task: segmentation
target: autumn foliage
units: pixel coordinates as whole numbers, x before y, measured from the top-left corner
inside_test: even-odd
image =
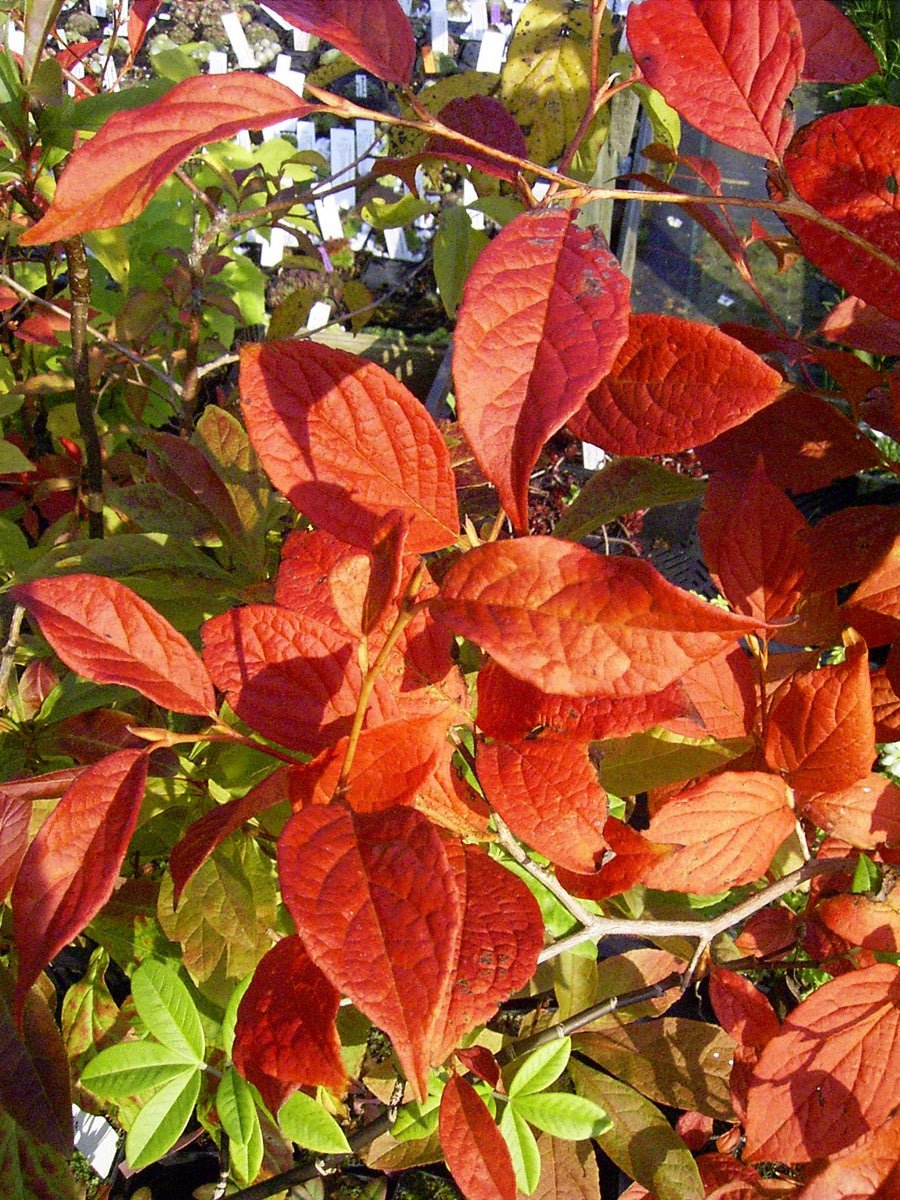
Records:
[[[421,139],[392,169],[412,183],[415,164],[440,158],[518,204],[469,271],[456,322],[453,373],[458,425],[449,431],[383,366],[303,337],[273,336],[242,345],[235,386],[201,402],[201,336],[170,357],[183,406],[176,424],[138,440],[147,474],[123,486],[108,452],[99,485],[77,443],[76,523],[106,488],[107,538],[62,537],[6,571],[16,630],[2,654],[23,730],[52,696],[60,711],[0,789],[0,893],[7,898],[8,966],[0,967],[0,1126],[25,1197],[78,1195],[68,1170],[70,1067],[79,1104],[116,1116],[138,1168],[164,1155],[196,1114],[242,1187],[290,1168],[292,1142],[320,1154],[358,1153],[375,1172],[444,1161],[467,1200],[600,1200],[594,1146],[633,1179],[630,1198],[888,1200],[900,1187],[900,790],[879,747],[900,740],[900,522],[891,507],[858,505],[811,524],[796,498],[860,472],[887,480],[897,473],[886,440],[900,437],[896,369],[900,312],[900,110],[884,104],[837,111],[795,130],[789,96],[801,80],[858,82],[877,66],[862,38],[828,0],[643,0],[628,12],[633,75],[603,83],[610,32],[599,3],[531,0],[508,53],[560,54],[560,21],[582,62],[589,115],[560,106],[567,144],[546,158],[522,116],[511,68],[498,95],[460,94],[431,116],[409,21],[396,0],[273,0],[272,8],[395,88],[405,116],[385,118]],[[591,188],[571,164],[619,84],[653,90],[707,136],[756,159],[792,247],[848,293],[819,329],[719,327],[630,308],[628,277],[581,207],[616,190]],[[369,111],[315,87],[307,100],[266,76],[194,76],[106,119],[68,153],[51,202],[21,180],[8,192],[22,249],[62,247],[73,279],[86,243],[104,264],[173,173],[211,142],[290,118]],[[695,450],[706,474],[698,536],[717,600],[675,586],[644,558],[599,553],[583,536],[616,517],[667,502],[685,481],[652,459]],[[220,164],[196,182],[194,239],[167,281],[191,329],[192,289],[223,271],[219,242],[244,200],[280,219],[297,204]],[[651,146],[646,202],[678,204],[707,229],[754,289],[749,245],[713,163]],[[553,535],[530,534],[529,483],[549,439],[565,428],[614,457],[571,504]],[[169,361],[152,349],[152,314],[132,298],[84,368],[91,383]],[[31,154],[50,128],[32,83],[49,50],[32,29],[20,72],[23,106],[10,120],[9,145]],[[48,1012],[41,973],[64,947],[87,936],[96,948],[88,973],[65,997],[61,1037]],[[458,468],[461,438],[496,497],[495,514],[470,513]],[[132,998],[117,1009],[102,979],[111,956],[132,976]],[[128,36],[135,55],[156,5],[135,6]],[[707,1019],[667,1012],[696,983]],[[672,169],[700,178],[701,196],[685,202]],[[21,511],[26,530],[45,520],[36,492]],[[176,509],[183,562],[170,558]],[[610,956],[608,936],[636,943]]]

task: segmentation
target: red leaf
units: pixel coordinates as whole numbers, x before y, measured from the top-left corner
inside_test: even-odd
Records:
[[[658,845],[675,845],[677,849],[648,870],[642,881],[651,888],[711,895],[760,878],[768,868],[776,851],[796,826],[785,784],[778,777],[758,772],[723,772],[681,792],[652,817],[645,837]]]
[[[524,134],[516,122],[500,102],[490,96],[459,97],[449,102],[439,113],[439,121],[449,128],[486,145],[522,159],[528,159],[528,150]],[[426,153],[469,165],[489,175],[515,183],[519,168],[492,157],[488,152],[471,149],[440,135],[431,135],[426,142]]]
[[[830,341],[836,341],[873,354],[900,355],[900,321],[888,317],[877,308],[852,295],[842,300],[830,311],[819,325],[817,333]]]
[[[82,766],[66,768],[36,776],[21,777],[3,781],[0,785],[0,796],[25,800],[42,800],[59,798],[85,770]]]
[[[529,982],[537,968],[538,956],[543,944],[543,919],[536,901],[523,882],[477,847],[447,843],[448,856],[455,873],[459,901],[462,907],[462,920],[451,968],[451,986],[446,995],[446,1008],[442,1017],[436,1019],[433,1061],[442,1062],[470,1029],[492,1017],[501,1003]]]
[[[666,582],[651,565],[641,560],[602,557],[578,545],[536,535],[527,539],[490,543],[464,554],[449,570],[431,610],[455,631],[481,644],[507,671],[547,692],[569,695],[605,695],[619,699],[661,690],[676,681],[689,666],[712,656],[758,626],[755,621],[711,606]]]
[[[900,1192],[900,1115],[896,1115],[872,1132],[865,1135],[845,1151],[835,1156],[811,1179],[797,1196],[797,1200],[893,1200]]]
[[[699,529],[704,559],[719,587],[735,610],[769,622],[791,616],[799,601],[809,555],[808,548],[801,535],[810,527],[782,490],[772,485],[759,462],[751,476],[713,477],[707,489]]]
[[[31,809],[31,805],[25,801],[0,791],[0,902],[5,900],[14,883],[27,846]]]
[[[527,491],[530,474],[545,441],[570,418],[609,369],[627,334],[629,283],[599,232],[578,228],[576,210],[532,210],[512,220],[481,254],[467,281],[458,320],[454,354],[454,375],[460,425],[484,474],[496,486],[501,503],[519,532],[528,528]]]
[[[463,1078],[454,1074],[448,1080],[441,1098],[439,1128],[441,1146],[451,1175],[467,1200],[515,1200],[517,1193],[514,1170],[509,1150],[503,1137],[483,1101],[472,1086]]]
[[[815,914],[825,927],[851,945],[858,946],[870,951],[894,954],[900,952],[900,893],[894,886],[883,899],[864,895],[845,894],[827,897],[817,904]]]
[[[900,1068],[900,969],[892,965],[879,964],[840,976],[816,990],[787,1017],[779,1034],[767,1044],[754,1073],[745,1125],[748,1160],[804,1163],[839,1152],[889,1119],[898,1104],[896,1082]]]
[[[19,963],[15,997],[16,1020],[20,1018],[25,997],[43,968],[55,954],[80,933],[110,897],[137,821],[147,776],[147,752],[128,749],[112,755],[84,771],[63,796],[30,845],[21,866],[11,896]]]
[[[790,136],[792,123],[784,114],[787,98],[799,79],[804,57],[799,24],[791,0],[729,0],[646,0],[628,10],[627,34],[629,45],[646,81],[695,126],[718,142],[769,159],[777,159]]]
[[[489,808],[471,786],[458,775],[453,763],[454,747],[445,739],[432,775],[419,788],[413,802],[413,806],[435,824],[459,836],[485,840],[490,814]]]
[[[900,510],[892,506],[874,504],[861,507],[850,507],[829,515],[815,525],[805,536],[810,548],[807,576],[810,589],[817,591],[832,590],[857,581],[868,575],[889,552],[892,544],[900,535]]]
[[[212,683],[195,649],[153,607],[115,579],[92,575],[74,574],[16,585],[9,594],[25,608],[61,660],[72,670],[96,683],[128,685],[162,707],[197,716],[215,715],[216,707]]]
[[[735,940],[735,945],[742,953],[760,957],[769,957],[780,954],[792,946],[797,939],[799,931],[799,921],[797,916],[791,909],[781,906],[765,908],[751,916]]]
[[[132,0],[128,13],[128,40],[130,55],[132,61],[138,53],[143,43],[150,22],[162,3],[162,0]]]
[[[689,714],[691,708],[684,691],[677,682],[660,691],[619,700],[602,697],[574,697],[546,693],[531,684],[516,678],[494,662],[488,662],[478,674],[478,708],[477,723],[486,736],[512,741],[540,727],[551,733],[567,734],[576,739],[591,740],[626,736]]]
[[[900,108],[884,105],[848,109],[823,116],[800,129],[785,152],[784,169],[796,193],[813,208],[872,245],[872,252],[836,233],[800,216],[784,217],[807,258],[843,288],[895,318],[900,318],[900,217],[896,170],[896,148],[900,140]]]
[[[689,669],[682,677],[681,684],[707,733],[717,739],[743,737],[752,731],[757,705],[757,682],[754,661],[741,647],[737,646]]]
[[[234,711],[252,728],[287,747],[315,754],[348,734],[357,705],[362,678],[349,637],[337,634],[328,626],[314,623],[306,614],[270,605],[249,605],[208,620],[202,628],[205,664]],[[393,704],[385,686],[376,684],[373,712],[383,717],[393,715]]]
[[[500,1068],[493,1054],[483,1046],[476,1045],[468,1049],[457,1050],[456,1056],[463,1065],[477,1077],[487,1082],[495,1089],[501,1086],[500,1079]]]
[[[556,873],[563,886],[578,896],[597,901],[628,891],[635,883],[641,882],[660,860],[672,852],[672,846],[659,846],[644,838],[640,833],[615,818],[608,818],[604,826],[603,835],[613,852],[595,874],[577,874],[558,867]]]
[[[146,741],[131,732],[136,719],[126,711],[100,708],[77,714],[54,724],[55,745],[63,752],[85,766],[95,762],[118,750],[146,747]]]
[[[867,650],[860,638],[848,647],[844,663],[795,673],[779,686],[771,700],[765,742],[766,761],[773,770],[783,772],[793,788],[805,794],[842,791],[869,775],[875,756],[875,742]]]
[[[273,1114],[298,1086],[324,1086],[341,1095],[346,1087],[346,1075],[340,1055],[340,1043],[335,1022],[341,996],[309,958],[299,936],[287,936],[275,944],[262,958],[239,1005],[232,1058],[239,1072],[258,1088],[267,1106]]]
[[[900,634],[900,536],[897,536],[882,559],[862,580],[842,609],[845,619],[859,630],[870,646],[884,645],[893,642]]]
[[[274,341],[243,348],[239,380],[243,411],[249,436],[269,477],[294,505],[317,525],[355,546],[369,549],[381,519],[392,509],[411,517],[406,553],[421,553],[449,546],[459,535],[454,482],[446,446],[431,417],[415,397],[387,371],[352,354],[307,341]]]
[[[279,842],[279,874],[285,901],[311,958],[333,984],[389,1036],[417,1098],[424,1097],[443,1010],[462,913],[454,875],[439,835],[426,819],[411,809],[393,809],[371,814],[357,814],[341,803],[314,805],[299,812],[286,825]]]
[[[588,756],[588,745],[565,738],[541,737],[531,741],[480,743],[477,754],[478,777],[488,801],[510,827],[514,834],[555,864],[576,872],[588,873],[594,870],[598,858],[607,845],[602,832],[607,815],[606,796]]]
[[[795,392],[757,413],[741,425],[719,436],[697,451],[706,472],[752,471],[761,456],[767,476],[772,483],[795,493],[823,488],[835,480],[878,465],[879,459],[873,443],[846,418],[824,400],[806,393]]]
[[[416,53],[416,48],[409,20],[396,0],[368,0],[362,5],[359,0],[274,0],[269,7],[291,24],[329,42],[374,75],[389,82],[404,84],[410,81]]]
[[[771,1004],[764,994],[741,975],[721,967],[714,966],[709,975],[709,997],[717,1020],[722,1027],[738,1045],[760,1050],[780,1031],[780,1023]]]
[[[288,798],[291,772],[296,769],[285,765],[275,771],[241,797],[217,806],[192,823],[170,852],[169,867],[173,882],[173,908],[177,906],[181,893],[193,875],[214,850],[235,830],[267,809]]]
[[[32,245],[66,239],[77,234],[121,225],[137,217],[166,178],[198,148],[229,137],[242,130],[262,127],[307,114],[312,109],[290,89],[267,76],[248,72],[234,72],[224,75],[199,75],[180,82],[159,99],[140,108],[115,113],[92,139],[82,144],[69,159],[61,177],[50,209],[36,225],[19,236],[19,244]]]
[[[778,399],[784,386],[781,376],[741,343],[710,326],[658,314],[633,314],[626,341],[605,380],[588,396],[583,407],[568,424],[577,437],[595,443],[614,454],[675,454],[718,436]]]
[[[805,54],[802,76],[803,81],[826,83],[858,83],[879,70],[878,62],[869,46],[857,29],[830,0],[792,0],[800,24]]]
[[[900,787],[882,775],[870,773],[849,787],[841,790],[798,797],[797,805],[803,816],[815,823],[821,829],[848,844],[863,849],[873,849],[883,845],[891,846],[900,845]]]

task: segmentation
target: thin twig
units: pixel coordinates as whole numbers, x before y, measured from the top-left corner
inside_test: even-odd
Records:
[[[5,708],[7,699],[9,682],[21,631],[21,627],[25,614],[23,605],[16,603],[13,609],[5,643],[0,651],[0,712]]]
[[[85,448],[85,460],[81,492],[88,516],[88,530],[90,538],[103,539],[103,471],[102,450],[96,419],[93,392],[90,379],[87,330],[91,293],[90,269],[82,235],[77,235],[64,242],[68,270],[71,301],[71,312],[69,316],[72,352],[75,407],[81,435]]]
[[[556,898],[559,902],[582,926],[589,927],[596,917],[576,898],[568,892],[552,873],[535,863],[519,844],[509,828],[496,811],[493,816],[499,842],[515,862],[534,878]]]

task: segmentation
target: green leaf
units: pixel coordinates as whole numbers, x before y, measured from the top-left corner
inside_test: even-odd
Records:
[[[31,472],[36,469],[34,465],[15,444],[6,440],[0,440],[0,474],[4,475],[26,472]]]
[[[396,1141],[404,1141],[424,1139],[434,1133],[438,1127],[440,1100],[440,1096],[429,1095],[422,1103],[412,1102],[405,1105],[398,1111],[396,1119],[391,1129],[391,1134]]]
[[[878,890],[881,885],[881,871],[874,861],[865,854],[861,854],[856,864],[850,888],[851,893],[864,894]]]
[[[189,1070],[197,1069],[193,1059],[186,1059],[167,1047],[151,1041],[124,1041],[102,1051],[86,1065],[81,1075],[82,1084],[98,1096],[111,1098],[141,1093],[168,1084]]]
[[[509,1085],[508,1092],[510,1100],[542,1091],[556,1081],[565,1069],[571,1052],[571,1039],[567,1037],[540,1046],[525,1059],[517,1070]]]
[[[153,68],[159,76],[174,83],[178,83],[187,78],[200,74],[199,64],[181,49],[175,47],[150,53],[150,57]]]
[[[578,1093],[602,1105],[612,1119],[610,1127],[598,1135],[598,1142],[605,1153],[629,1176],[651,1192],[659,1200],[701,1200],[705,1193],[695,1161],[688,1148],[656,1106],[625,1083],[573,1061],[569,1069]]]
[[[499,1127],[510,1151],[518,1189],[527,1195],[531,1195],[539,1183],[541,1172],[541,1159],[536,1140],[527,1122],[520,1114],[514,1104],[507,1104],[499,1123]]]
[[[407,192],[399,201],[392,202],[376,197],[362,207],[361,218],[377,230],[402,227],[410,225],[419,217],[432,210],[432,204]]]
[[[454,317],[462,297],[463,288],[470,271],[481,252],[488,243],[488,237],[483,231],[475,230],[466,211],[460,208],[449,208],[443,214],[433,242],[433,265],[435,277],[444,307],[449,317]]]
[[[232,1144],[249,1145],[255,1129],[260,1127],[255,1102],[249,1085],[232,1065],[225,1070],[216,1093],[216,1108],[223,1128]]]
[[[33,553],[30,549],[24,535],[17,526],[7,520],[0,518],[0,568],[15,570],[23,565]]]
[[[264,1155],[264,1141],[258,1111],[254,1108],[255,1121],[249,1141],[245,1144],[231,1142],[229,1148],[229,1159],[232,1172],[239,1183],[247,1185],[253,1182],[258,1176]]]
[[[279,1108],[278,1123],[284,1135],[301,1147],[321,1153],[344,1153],[351,1149],[343,1132],[333,1117],[324,1110],[321,1105],[301,1091],[297,1091]]]
[[[628,513],[693,498],[705,492],[705,482],[675,473],[647,459],[625,457],[615,459],[593,474],[554,527],[554,535],[577,541],[604,525]]]
[[[173,86],[169,80],[157,80],[146,84],[140,84],[114,92],[105,92],[79,100],[75,106],[74,127],[81,131],[98,131],[113,114],[120,111],[136,109],[160,99]]]
[[[160,1090],[143,1106],[132,1126],[126,1141],[126,1156],[131,1169],[137,1170],[151,1164],[167,1153],[179,1138],[194,1110],[200,1089],[201,1072],[195,1068],[186,1070]]]
[[[252,971],[243,978],[235,987],[228,1001],[223,1018],[221,1030],[221,1042],[223,1051],[230,1057],[232,1051],[235,1034],[235,1027],[239,1005],[253,978]]]
[[[543,1092],[538,1094],[521,1096],[510,1102],[521,1116],[538,1128],[554,1136],[570,1140],[579,1140],[596,1137],[610,1129],[611,1122],[605,1110],[591,1100],[563,1092]]]
[[[468,211],[479,211],[502,228],[525,210],[524,204],[513,196],[485,196],[466,206]]]
[[[187,988],[169,968],[154,960],[149,960],[140,966],[132,977],[132,995],[139,1015],[150,1033],[163,1044],[186,1059],[202,1065],[205,1049],[205,1040],[196,1006]]]
[[[616,739],[598,743],[602,756],[599,769],[600,780],[604,788],[620,796],[636,795],[640,792],[705,775],[748,750],[752,744],[748,737],[718,741],[711,738],[691,739],[662,728],[655,728],[623,739]]]

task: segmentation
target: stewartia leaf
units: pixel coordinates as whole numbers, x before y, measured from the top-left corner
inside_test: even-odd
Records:
[[[467,282],[457,324],[453,367],[460,424],[482,470],[497,489],[500,501],[518,531],[527,530],[527,482],[544,442],[572,416],[611,366],[628,330],[629,284],[598,230],[579,229],[576,210],[535,210],[521,214],[506,226],[481,255]]]
[[[80,146],[70,158],[58,184],[53,203],[44,218],[18,238],[21,244],[33,245],[65,239],[80,233],[121,225],[137,217],[166,178],[199,147],[230,137],[241,130],[256,129],[311,112],[311,106],[301,101],[291,89],[269,77],[248,72],[233,72],[223,75],[200,75],[183,80],[159,99],[141,108],[115,113],[94,137]]]
[[[230,1142],[236,1145],[248,1145],[254,1134],[254,1130],[259,1128],[259,1120],[254,1099],[249,1087],[241,1075],[232,1066],[225,1070],[216,1093],[216,1109],[224,1131],[229,1138]]]
[[[4,901],[13,885],[26,850],[31,812],[31,805],[26,801],[0,792],[0,901]]]
[[[498,1126],[510,1152],[518,1188],[527,1195],[531,1195],[539,1183],[541,1172],[541,1159],[535,1136],[527,1122],[514,1105],[507,1103]]]
[[[508,1095],[510,1100],[543,1091],[557,1080],[567,1065],[571,1052],[571,1039],[567,1037],[546,1044],[532,1052],[519,1066],[509,1084]]]
[[[878,71],[878,60],[854,24],[829,0],[792,0],[800,24],[805,53],[802,77],[805,82],[858,83]]]
[[[804,57],[800,28],[791,0],[734,0],[724,4],[716,0],[646,0],[629,9],[627,31],[629,45],[646,81],[695,126],[718,142],[769,159],[778,159],[791,133],[792,123],[785,115],[786,100],[800,78]]]
[[[75,672],[97,683],[128,685],[162,707],[197,716],[215,715],[216,705],[212,683],[195,649],[153,607],[115,579],[98,576],[73,574],[16,585],[9,593],[24,606],[62,661]]]
[[[852,945],[876,952],[900,953],[900,894],[894,886],[882,897],[871,897],[867,895],[845,894],[827,897],[816,905],[815,914],[825,927]]]
[[[868,304],[854,296],[848,296],[829,311],[818,327],[817,333],[828,341],[834,341],[875,354],[900,355],[900,322],[887,316],[874,306]]]
[[[805,254],[823,273],[849,291],[894,318],[900,318],[900,220],[896,170],[896,148],[900,139],[900,108],[883,105],[848,109],[826,115],[800,129],[785,152],[784,170],[796,194],[820,213],[872,245],[872,251],[815,222],[795,215],[784,217]]]
[[[669,584],[650,564],[640,560],[599,556],[583,547],[536,535],[527,539],[490,543],[466,553],[449,569],[431,611],[455,631],[477,642],[509,672],[544,691],[566,695],[604,695],[619,699],[660,691],[676,681],[691,664],[710,658],[760,625],[752,619],[723,611]]]
[[[155,1162],[170,1150],[183,1131],[194,1110],[198,1098],[201,1078],[201,1070],[189,1068],[154,1093],[141,1109],[134,1121],[126,1139],[126,1156],[131,1169],[138,1170]]]
[[[803,1163],[836,1154],[885,1122],[897,1107],[897,1078],[900,1062],[900,969],[893,965],[879,964],[837,977],[816,990],[787,1017],[779,1034],[768,1042],[755,1069],[745,1122],[748,1160]]]
[[[611,1122],[605,1111],[591,1100],[563,1092],[542,1092],[537,1094],[528,1094],[517,1097],[513,1105],[519,1114],[536,1127],[554,1136],[570,1140],[579,1140],[597,1137],[610,1129]]]
[[[854,634],[843,662],[813,670],[795,672],[780,685],[771,700],[765,739],[766,760],[772,770],[783,772],[790,785],[800,793],[822,793],[844,791],[870,774],[875,755],[875,739],[867,649],[865,643]]]
[[[653,843],[678,847],[644,874],[643,882],[651,888],[711,895],[759,878],[766,872],[776,851],[796,826],[786,784],[779,777],[758,772],[722,772],[682,792],[653,815],[645,836]]]
[[[757,705],[757,682],[754,661],[741,647],[737,646],[690,669],[682,678],[682,687],[708,735],[717,739],[741,738],[751,732]],[[686,732],[688,724],[682,723],[677,727]],[[664,719],[659,723],[672,724]]]
[[[517,1192],[515,1176],[509,1149],[484,1102],[472,1086],[463,1078],[454,1074],[448,1080],[441,1099],[439,1128],[441,1144],[450,1173],[467,1200],[515,1200]]]
[[[373,0],[362,5],[356,0],[273,0],[271,8],[291,24],[329,42],[377,77],[393,83],[404,84],[409,82],[415,60],[416,48],[409,20],[396,0]]]
[[[389,1036],[418,1099],[424,1097],[436,1038],[441,1034],[434,1026],[445,1000],[462,911],[453,872],[437,830],[412,809],[393,809],[371,814],[356,814],[341,803],[314,805],[296,814],[286,825],[279,841],[279,871],[284,899],[311,958],[333,984]]]
[[[661,691],[619,700],[602,697],[576,697],[548,694],[529,683],[516,678],[494,662],[488,662],[478,674],[478,726],[486,736],[512,741],[540,727],[552,734],[566,734],[575,739],[593,740],[612,737],[620,737],[686,716],[692,711],[690,702],[680,684],[675,683]]]
[[[798,1200],[890,1200],[900,1192],[900,1115],[896,1115],[873,1132],[863,1136],[848,1149],[832,1158],[806,1185],[798,1196]]]
[[[232,1058],[240,1073],[257,1087],[268,1108],[274,1113],[298,1086],[325,1086],[340,1096],[347,1085],[335,1023],[340,996],[308,956],[300,938],[295,935],[281,939],[262,958],[239,1005]]]
[[[477,754],[477,769],[479,780],[489,802],[518,837],[554,863],[577,872],[587,873],[594,870],[596,860],[606,846],[602,832],[607,814],[606,794],[597,781],[596,772],[588,756],[588,743],[564,738],[542,737],[514,742],[480,743]]]
[[[118,1098],[149,1091],[182,1077],[199,1065],[194,1060],[154,1041],[123,1041],[104,1050],[86,1065],[80,1075],[80,1081],[100,1097]]]
[[[713,478],[708,488],[699,527],[704,560],[730,604],[736,610],[769,622],[790,616],[799,601],[809,556],[808,547],[801,536],[810,527],[784,493],[769,482],[761,462],[751,475]]]
[[[520,158],[527,158],[528,152],[524,134],[514,119],[499,101],[487,96],[457,97],[440,110],[439,119],[442,124],[479,142]],[[489,152],[470,149],[441,135],[431,135],[426,144],[426,153],[475,167],[482,172],[515,183],[519,168],[490,156]]]
[[[709,975],[709,997],[717,1019],[722,1027],[740,1046],[760,1049],[779,1033],[780,1024],[773,1008],[766,996],[742,976],[732,971],[716,966]]]
[[[132,976],[132,994],[139,1016],[150,1033],[164,1046],[198,1065],[202,1064],[205,1048],[205,1039],[196,1006],[184,984],[175,974],[160,963],[151,959],[141,965]]]
[[[54,955],[80,933],[110,897],[137,821],[145,786],[148,760],[144,750],[123,750],[85,770],[66,792],[41,828],[24,857],[12,893],[12,906],[19,961],[14,1010],[19,1021],[25,997],[40,973]]]
[[[900,638],[900,536],[897,536],[882,560],[862,580],[843,607],[844,618],[857,629],[871,646],[888,644]]]
[[[853,846],[863,849],[873,849],[882,845],[893,846],[900,845],[900,787],[882,775],[872,772],[846,789],[798,797],[797,806],[801,814],[827,833]]]
[[[615,454],[672,454],[711,440],[777,400],[785,387],[781,376],[745,346],[713,326],[657,314],[632,314],[626,341],[605,379],[591,393],[569,423],[574,434]]]
[[[283,1104],[278,1114],[278,1121],[283,1133],[290,1139],[302,1147],[321,1153],[348,1153],[351,1149],[342,1130],[334,1118],[318,1103],[305,1093],[297,1091]]]
[[[387,371],[352,354],[307,341],[275,341],[243,348],[239,380],[243,412],[250,439],[270,479],[297,509],[321,527],[355,546],[369,549],[382,518],[393,509],[411,518],[406,551],[411,554],[447,547],[458,537],[458,513],[448,451],[434,422],[419,401]]]

